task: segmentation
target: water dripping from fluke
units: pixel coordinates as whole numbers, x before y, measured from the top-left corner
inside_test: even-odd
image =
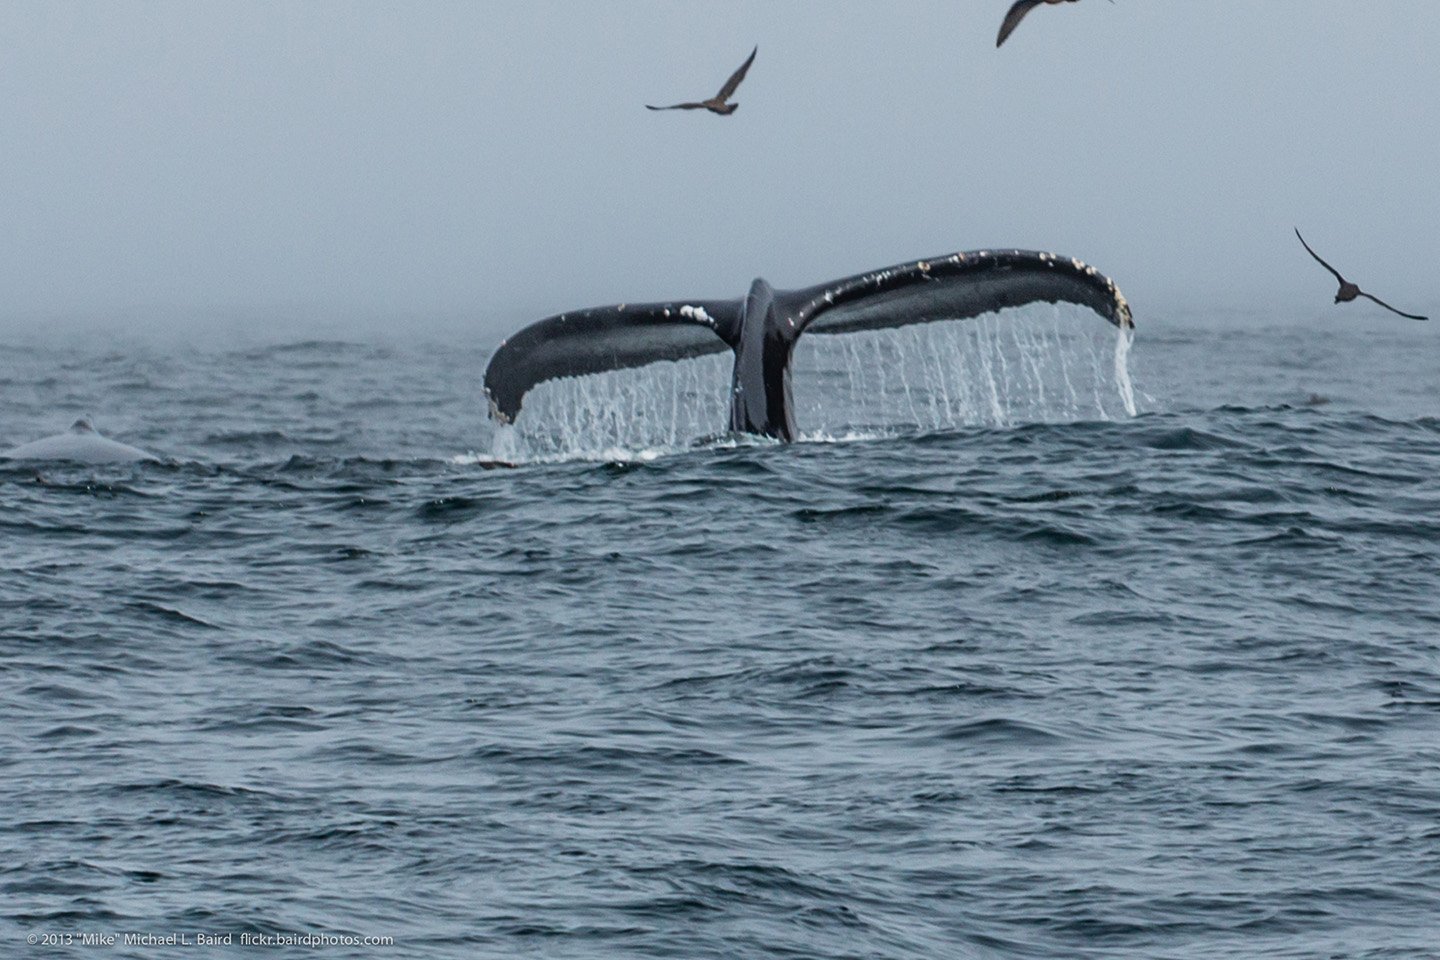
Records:
[[[801,290],[778,290],[758,278],[743,299],[614,305],[557,315],[521,330],[495,350],[483,379],[492,419],[505,426],[496,432],[496,452],[528,459],[579,459],[666,453],[689,448],[728,421],[729,432],[784,441],[877,432],[888,435],[979,425],[1006,427],[1016,423],[1133,416],[1136,408],[1128,368],[1130,307],[1113,282],[1079,260],[1033,251],[983,250],[915,261]],[[1117,327],[1121,335],[1108,350],[1097,345],[1092,321],[1062,326],[1062,313],[1039,303],[1081,306]]]
[[[1005,429],[1027,424],[1118,420],[1136,416],[1138,407],[1130,369],[1131,333],[1087,324],[1077,307],[1024,307],[964,324],[942,322],[805,339],[794,352],[793,367],[796,416],[805,426],[795,439],[813,443],[853,442],[968,429]],[[527,395],[524,419],[496,425],[489,454],[456,461],[475,464],[583,461],[646,461],[690,451],[775,443],[771,439],[724,430],[728,357],[712,356],[545,382]]]

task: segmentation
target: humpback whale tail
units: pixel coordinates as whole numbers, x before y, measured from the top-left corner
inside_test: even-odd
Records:
[[[1088,307],[1119,328],[1133,328],[1130,308],[1113,281],[1080,261],[1043,252],[1015,250],[982,250],[922,259],[799,290],[777,290],[759,278],[743,299],[618,305],[566,313],[537,322],[500,344],[488,365],[483,380],[492,418],[512,424],[528,391],[541,382],[732,351],[734,357],[730,396],[730,430],[792,441],[796,436],[790,370],[793,349],[801,334],[839,334],[974,317],[1035,302],[1070,303]]]

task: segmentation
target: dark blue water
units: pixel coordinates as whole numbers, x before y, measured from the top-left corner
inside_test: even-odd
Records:
[[[1116,413],[1113,382],[1092,414],[1071,395],[941,427],[829,424],[826,443],[654,447],[484,469],[491,442],[478,382],[491,341],[403,335],[110,338],[10,333],[0,358],[0,447],[56,432],[84,413],[104,432],[167,458],[142,466],[0,464],[0,954],[19,956],[255,955],[242,934],[393,937],[394,945],[262,949],[324,957],[1411,958],[1440,956],[1440,358],[1431,328],[1336,312],[1312,317],[1145,318],[1131,355],[1139,415]],[[82,934],[233,935],[230,947],[79,946]],[[934,402],[923,375],[890,375],[913,388],[900,410]],[[827,379],[796,386],[823,408]]]

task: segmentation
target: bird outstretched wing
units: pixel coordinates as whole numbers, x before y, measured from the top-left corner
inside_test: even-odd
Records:
[[[668,110],[674,110],[678,109],[682,110],[705,109],[707,104],[694,102],[690,102],[666,106],[661,106],[645,105],[647,109],[655,111]]]
[[[1008,11],[1000,27],[996,44],[997,48],[1001,46],[1032,8],[1041,4],[1044,0],[1017,0]]]
[[[1381,306],[1403,317],[1415,320],[1428,320],[1429,318],[1425,316],[1408,314],[1395,308],[1376,297],[1368,293],[1361,291],[1359,295],[1369,299]]]
[[[758,44],[747,59],[731,76],[717,94],[716,99],[723,103],[733,95],[745,77],[758,51]]]
[[[1296,227],[1295,229],[1296,234],[1302,244],[1312,257],[1334,275],[1337,280],[1342,284],[1348,282],[1338,271],[1319,256],[1308,244]]]

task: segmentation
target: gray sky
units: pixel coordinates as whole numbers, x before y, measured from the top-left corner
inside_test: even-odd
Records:
[[[324,0],[232,3],[6,0],[0,14],[0,320],[28,324],[41,317],[181,325],[280,316],[423,324],[427,318],[464,318],[482,339],[496,339],[520,323],[576,306],[677,297],[739,296],[757,274],[782,287],[805,285],[918,256],[994,245],[1047,248],[1086,259],[1114,277],[1136,306],[1137,318],[1249,304],[1287,312],[1328,310],[1334,284],[1294,241],[1292,224],[1348,276],[1400,307],[1424,312],[1439,305],[1440,21],[1409,0],[1094,0],[1035,11],[999,52],[993,39],[1008,0],[478,0],[469,3]],[[731,117],[644,111],[642,104],[710,96],[757,42],[761,50]]]

